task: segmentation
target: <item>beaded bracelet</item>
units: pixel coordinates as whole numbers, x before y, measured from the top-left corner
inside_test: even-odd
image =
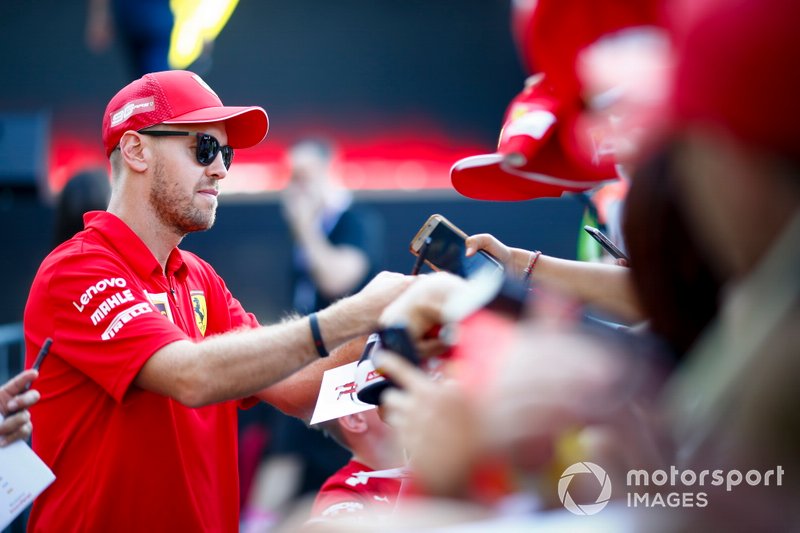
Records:
[[[527,282],[530,278],[537,262],[542,253],[542,252],[537,250],[532,252],[530,258],[529,262],[527,266],[523,272],[523,280]]]

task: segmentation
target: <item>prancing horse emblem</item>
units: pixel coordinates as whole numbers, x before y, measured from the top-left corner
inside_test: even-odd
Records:
[[[194,314],[197,326],[203,336],[205,336],[207,325],[207,306],[204,292],[200,290],[194,290],[190,292]]]

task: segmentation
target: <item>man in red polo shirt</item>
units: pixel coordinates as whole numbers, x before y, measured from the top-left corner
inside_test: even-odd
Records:
[[[382,273],[359,293],[313,315],[260,328],[255,317],[244,310],[209,264],[177,247],[187,233],[210,228],[214,222],[219,181],[225,177],[235,149],[257,145],[267,134],[268,117],[261,107],[227,107],[200,77],[184,70],[148,74],[123,88],[109,103],[103,120],[103,141],[112,166],[112,196],[107,211],[86,214],[84,230],[52,252],[41,265],[32,286],[24,317],[28,366],[47,337],[54,340],[37,385],[43,399],[32,411],[36,429],[32,446],[58,477],[32,506],[30,531],[238,531],[238,492],[236,442],[236,408],[261,398],[294,415],[307,416],[322,370],[344,363],[342,355],[320,360],[330,349],[353,337],[375,330],[380,311],[410,283],[408,277]]]

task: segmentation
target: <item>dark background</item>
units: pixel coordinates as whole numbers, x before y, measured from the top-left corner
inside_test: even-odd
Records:
[[[510,35],[509,2],[498,0],[323,0],[242,1],[216,41],[211,62],[199,72],[227,103],[264,105],[271,117],[270,137],[281,139],[311,126],[368,137],[378,131],[415,128],[424,123],[447,134],[455,143],[468,142],[492,152],[506,105],[522,86],[524,78]],[[107,100],[131,78],[118,45],[96,56],[83,44],[87,2],[43,0],[34,2],[0,2],[0,82],[0,113],[34,111],[47,114],[53,132],[78,132],[99,145],[101,116]],[[407,244],[430,213],[441,212],[468,233],[492,232],[509,244],[533,248],[564,257],[575,257],[581,205],[573,200],[539,200],[510,205],[466,200],[452,191],[386,191],[359,195],[359,199],[379,209],[387,219],[386,268],[407,272],[413,263]],[[223,196],[216,227],[209,232],[188,237],[183,244],[214,265],[243,304],[263,321],[273,321],[289,309],[290,240],[273,194]],[[0,323],[21,321],[25,299],[38,264],[51,248],[52,210],[35,193],[0,188],[0,263],[6,305],[0,306]],[[24,142],[13,150],[26,151]],[[0,177],[6,168],[0,159]]]
[[[273,136],[304,124],[326,124],[342,130],[354,130],[368,134],[371,128],[406,124],[416,117],[434,123],[453,135],[481,140],[488,148],[495,144],[502,115],[509,100],[521,89],[524,78],[510,34],[508,0],[242,0],[214,44],[211,67],[199,71],[225,102],[261,105],[270,113]],[[0,65],[0,106],[5,109],[50,109],[57,127],[81,127],[98,137],[103,107],[115,92],[132,79],[118,44],[98,56],[87,50],[84,41],[87,0],[0,1],[0,47],[4,55]]]

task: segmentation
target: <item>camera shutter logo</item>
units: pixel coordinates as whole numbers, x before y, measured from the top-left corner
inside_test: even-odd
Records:
[[[608,503],[610,499],[612,490],[610,479],[604,469],[594,463],[588,462],[579,462],[568,467],[563,473],[558,484],[558,493],[560,500],[566,509],[576,515],[592,515],[601,511]],[[579,504],[575,503],[568,491],[570,483],[576,474],[594,474],[601,487],[600,492],[594,504]]]

